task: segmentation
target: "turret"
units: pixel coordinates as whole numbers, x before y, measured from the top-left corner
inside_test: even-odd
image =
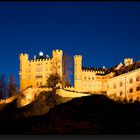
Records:
[[[22,54],[22,52],[19,56],[20,62],[20,69],[19,73],[20,77],[20,91],[24,89],[26,86],[26,82],[27,78],[26,80],[27,77],[26,72],[29,61],[28,60],[28,54],[24,53],[26,54]]]
[[[80,55],[75,55],[74,58],[74,87],[75,91],[80,91],[82,87],[79,85],[81,85],[81,81],[82,67],[82,56]]]
[[[133,64],[133,59],[131,58],[125,58],[124,61],[124,65],[127,66]]]
[[[63,52],[64,51],[60,50],[56,49],[58,50],[53,50],[52,55],[53,59],[52,57],[53,61],[52,60],[53,67],[53,71],[54,73],[58,73],[60,76],[61,78],[62,76],[62,62]]]

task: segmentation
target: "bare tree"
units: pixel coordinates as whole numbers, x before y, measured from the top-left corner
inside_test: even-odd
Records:
[[[4,75],[0,75],[0,99],[3,99],[5,92],[4,94],[6,86],[5,85],[5,76]]]
[[[71,84],[71,79],[72,69],[71,71],[72,63],[72,57],[65,52],[63,53],[62,64],[62,74],[63,72],[62,76],[62,80],[63,84],[62,83],[63,88],[66,86],[70,86]]]
[[[8,91],[9,97],[10,97],[18,93],[18,90],[15,79],[13,75],[10,75],[8,86]]]

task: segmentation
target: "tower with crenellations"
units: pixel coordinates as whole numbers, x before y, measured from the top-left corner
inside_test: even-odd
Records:
[[[34,87],[38,86],[42,86],[47,84],[47,79],[51,73],[56,73],[60,75],[61,78],[62,76],[62,63],[63,51],[57,49],[52,51],[52,58],[48,57],[48,55],[44,56],[43,52],[40,52],[38,57],[34,56],[34,59],[30,60],[29,59],[29,55],[25,53],[24,55],[22,52],[19,56],[20,62],[20,69],[19,73],[20,77],[20,91],[21,91],[30,86],[34,86]]]
[[[81,91],[82,86],[81,88],[80,84],[81,86],[81,78],[82,72],[81,74],[82,70],[82,56],[80,55],[75,55],[74,58],[74,87],[75,91]]]

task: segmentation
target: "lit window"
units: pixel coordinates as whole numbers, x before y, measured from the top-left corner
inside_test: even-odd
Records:
[[[131,78],[129,81],[129,83],[133,83],[133,79]]]
[[[136,81],[140,81],[140,76],[137,76],[136,79]]]
[[[120,83],[120,87],[123,85],[121,81]]]
[[[139,86],[135,89],[138,91],[140,91],[140,86]]]
[[[131,88],[130,90],[129,88],[129,93],[132,93],[133,92],[133,88]]]

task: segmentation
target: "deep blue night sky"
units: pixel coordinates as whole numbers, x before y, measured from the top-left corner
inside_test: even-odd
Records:
[[[51,51],[54,49],[61,49],[66,52],[72,56],[76,54],[81,54],[83,57],[83,65],[85,66],[100,67],[104,66],[111,67],[123,61],[124,57],[132,57],[136,61],[140,60],[140,3],[126,2],[86,2],[52,2],[54,3],[48,2],[18,2],[20,3],[14,2],[1,2],[0,5],[0,74],[5,74],[7,78],[10,74],[14,74],[19,81],[19,74],[18,76],[19,66],[19,53],[28,53],[31,59],[41,51],[51,56]]]

